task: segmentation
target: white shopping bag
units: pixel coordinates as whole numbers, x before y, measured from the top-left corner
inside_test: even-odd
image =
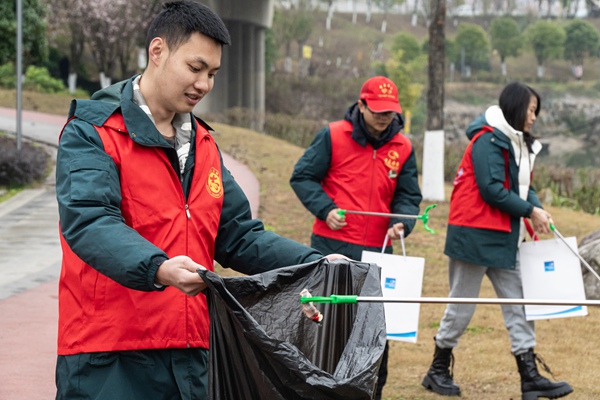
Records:
[[[398,255],[363,251],[361,260],[365,262],[374,263],[381,267],[381,282],[383,297],[405,297],[416,298],[421,297],[425,258],[409,257]],[[416,343],[419,320],[420,303],[384,303],[386,323],[387,339],[392,340]]]
[[[586,300],[580,262],[578,258],[572,251],[577,251],[577,242],[575,237],[564,238],[570,247],[557,237],[553,239],[527,242],[521,244],[519,251],[524,297],[526,299],[580,300]],[[526,320],[533,320],[570,317],[587,315],[587,306],[563,306],[525,305]]]

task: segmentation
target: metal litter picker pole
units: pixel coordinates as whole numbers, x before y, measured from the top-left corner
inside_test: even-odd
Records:
[[[434,204],[427,207],[422,215],[410,215],[390,213],[374,212],[365,211],[345,210],[339,210],[338,213],[342,218],[347,214],[351,214],[371,216],[375,216],[391,218],[396,218],[415,219],[420,220],[424,223],[425,230],[433,234],[435,231],[428,227],[429,214],[429,210],[436,207],[438,204]]]
[[[600,277],[597,273],[577,251],[572,248],[567,242],[561,233],[557,230],[553,224],[549,224],[552,231],[556,234],[569,249],[574,254],[578,257],[581,263],[600,281]]]
[[[586,306],[600,306],[600,300],[571,300],[549,299],[529,299],[507,298],[458,298],[436,297],[373,297],[350,295],[332,295],[326,296],[300,297],[301,304],[311,302],[318,303],[341,304],[354,304],[360,302],[379,302],[402,303],[421,303],[454,304],[473,304],[526,305]]]

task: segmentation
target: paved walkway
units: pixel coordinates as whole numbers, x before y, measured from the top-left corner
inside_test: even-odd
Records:
[[[60,271],[61,252],[58,236],[58,215],[55,194],[54,178],[52,173],[44,187],[24,191],[5,202],[0,202],[0,319],[1,323],[0,334],[0,400],[18,400],[53,399],[55,394],[54,371],[56,356],[58,292],[57,281]],[[22,131],[25,138],[45,144],[55,148],[65,117],[27,111],[22,112]],[[244,165],[224,154],[225,164],[250,199],[253,215],[257,216],[259,193],[258,181]],[[14,133],[16,129],[16,110],[0,108],[0,130]]]

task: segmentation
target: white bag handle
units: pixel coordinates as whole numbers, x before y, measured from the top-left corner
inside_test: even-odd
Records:
[[[406,253],[404,239],[404,230],[400,231],[400,237],[402,249],[402,252],[405,259],[406,257]],[[389,235],[386,234],[382,248],[381,254],[383,254],[385,253],[385,249],[389,240]]]

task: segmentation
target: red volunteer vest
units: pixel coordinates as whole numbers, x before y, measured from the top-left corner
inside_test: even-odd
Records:
[[[331,164],[328,172],[322,183],[323,189],[333,200],[339,208],[346,210],[381,212],[389,213],[400,170],[412,151],[412,146],[408,138],[399,133],[383,146],[376,150],[369,144],[363,147],[351,138],[352,124],[348,121],[338,121],[329,124],[332,145]],[[324,237],[364,246],[382,246],[389,226],[389,218],[346,214],[347,227],[335,231],[331,230],[324,221],[315,218],[313,233]]]
[[[131,140],[120,114],[115,114],[101,127],[96,128],[106,151],[113,159],[119,171],[122,198],[121,211],[126,223],[146,239],[165,251],[169,256],[186,255],[211,270],[213,265],[214,245],[221,213],[223,198],[220,158],[212,136],[199,123],[196,133],[195,171],[187,203],[179,179],[162,148],[141,146]],[[101,274],[78,258],[61,237],[63,260],[59,288],[59,320],[58,355],[70,355],[85,352],[197,347],[209,348],[209,320],[205,295],[190,297],[170,286],[162,292],[144,292],[129,289]]]
[[[466,149],[454,181],[454,188],[451,197],[450,204],[449,223],[450,225],[507,232],[511,232],[510,223],[510,215],[501,211],[497,208],[490,206],[482,197],[480,193],[476,182],[472,159],[472,147],[474,142],[484,133],[493,131],[492,127],[484,126],[482,130],[473,137]],[[509,191],[509,175],[508,152],[503,149],[506,168],[506,175],[504,183],[504,187]]]

